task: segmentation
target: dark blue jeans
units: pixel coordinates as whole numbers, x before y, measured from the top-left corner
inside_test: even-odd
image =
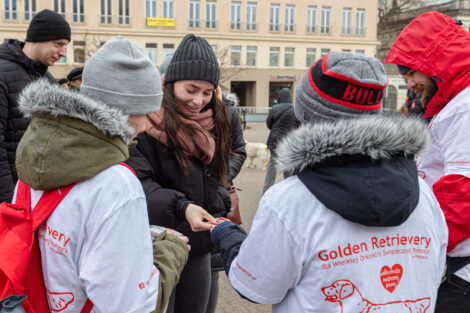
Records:
[[[173,291],[169,301],[167,313],[205,313],[208,305],[211,281],[211,272],[210,253],[188,259],[188,261],[183,270],[178,283]]]

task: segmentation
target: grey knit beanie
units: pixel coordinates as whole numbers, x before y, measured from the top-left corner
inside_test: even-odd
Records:
[[[148,56],[137,44],[130,40],[121,36],[117,36],[106,42],[86,63],[83,71],[82,78],[81,93],[93,99],[103,101],[107,106],[117,108],[127,115],[136,115],[153,113],[159,110],[163,94],[159,72]]]
[[[362,114],[375,114],[381,112],[384,90],[388,83],[388,79],[384,68],[381,62],[375,58],[352,53],[333,51],[312,65],[302,77],[296,90],[294,110],[298,120],[303,123],[307,123],[325,119],[330,120],[352,117]]]
[[[166,71],[164,81],[167,83],[183,80],[200,80],[212,83],[216,88],[218,85],[220,77],[220,71],[216,55],[206,40],[193,34],[188,34],[183,39],[170,62]]]

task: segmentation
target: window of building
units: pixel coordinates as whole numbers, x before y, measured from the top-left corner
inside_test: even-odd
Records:
[[[210,2],[206,2],[206,28],[213,29],[217,28],[216,27],[216,2],[212,1]]]
[[[249,66],[254,67],[256,66],[257,48],[256,46],[247,46],[246,61],[246,65]]]
[[[343,52],[351,52],[351,49],[342,49]]]
[[[217,56],[217,45],[210,45],[211,48],[216,56]]]
[[[61,15],[65,18],[66,6],[66,1],[64,0],[54,0],[54,11]]]
[[[314,48],[307,48],[306,51],[306,66],[308,67],[313,64],[314,64],[316,56],[316,49]]]
[[[33,18],[36,13],[36,0],[24,0],[24,19],[25,21],[29,21]]]
[[[279,27],[279,23],[280,23],[279,19],[280,5],[278,4],[270,4],[270,31],[273,32],[277,32],[280,30]]]
[[[157,64],[157,44],[155,43],[146,43],[145,47],[148,55],[152,62],[152,63]]]
[[[249,31],[255,31],[257,28],[257,3],[255,2],[248,2],[247,5],[247,14],[246,29]]]
[[[174,1],[172,0],[163,0],[163,17],[166,18],[174,18]]]
[[[67,63],[67,47],[65,47],[65,53],[66,55],[59,58],[59,60],[55,63],[60,63],[62,64]]]
[[[272,67],[279,67],[279,60],[280,48],[278,47],[270,47],[270,51],[269,66]]]
[[[287,67],[293,67],[294,65],[294,58],[295,48],[285,48],[284,62],[284,66]]]
[[[331,7],[328,7],[324,6],[323,8],[322,6],[321,17],[321,33],[330,33],[330,19]]]
[[[84,5],[84,1],[86,0],[73,0],[73,19],[72,17],[73,22],[78,23],[83,23],[85,22]]]
[[[286,5],[285,8],[285,22],[284,31],[287,32],[294,32],[295,27],[294,22],[295,10],[295,6],[293,5]]]
[[[239,1],[232,1],[231,4],[231,30],[240,30],[241,28],[241,2]]]
[[[198,0],[190,0],[189,15],[190,13],[189,20],[189,27],[195,28],[199,28],[200,26],[200,1]]]
[[[323,57],[329,53],[330,51],[330,49],[329,49],[323,48],[325,49],[321,49],[321,57]]]
[[[101,8],[100,23],[103,24],[112,24],[112,0],[101,0]]]
[[[342,19],[343,17],[342,24],[342,34],[348,35],[351,34],[351,17],[352,9],[350,8],[343,8],[343,12]]]
[[[4,5],[4,16],[5,20],[16,20],[17,18],[17,1],[15,0],[5,0]]]
[[[85,42],[83,41],[73,41],[73,51],[74,63],[84,63],[85,61]]]
[[[364,27],[365,19],[365,9],[360,9],[359,7],[356,12],[356,34],[360,35],[364,35],[365,31]]]
[[[234,66],[239,66],[241,63],[241,46],[231,46],[231,62],[230,64]]]
[[[358,49],[354,51],[356,52],[355,53],[363,55],[365,54],[365,50],[359,49]]]
[[[309,5],[307,8],[307,32],[310,33],[315,33],[316,31],[316,10],[317,8],[318,7]]]
[[[163,44],[163,50],[162,48],[163,56],[163,60],[167,59],[166,58],[169,54],[173,54],[175,50],[174,45],[175,44]]]
[[[119,24],[124,25],[129,25],[130,23],[130,5],[129,1],[131,0],[119,0]]]
[[[153,18],[157,16],[157,0],[146,0],[146,18],[153,17]]]

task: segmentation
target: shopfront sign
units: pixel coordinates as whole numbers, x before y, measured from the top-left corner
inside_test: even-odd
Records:
[[[270,81],[290,81],[290,82],[299,80],[299,75],[294,74],[292,75],[285,74],[277,75],[271,74],[270,77]]]

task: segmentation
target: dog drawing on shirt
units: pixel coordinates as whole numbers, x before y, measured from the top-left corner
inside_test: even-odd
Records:
[[[353,283],[347,280],[337,280],[329,286],[322,288],[322,292],[326,296],[325,300],[334,303],[339,303],[341,308],[341,313],[379,313],[383,312],[392,313],[425,313],[430,306],[430,298],[424,298],[416,300],[400,301],[391,302],[380,304],[375,304],[363,298],[363,296]]]

